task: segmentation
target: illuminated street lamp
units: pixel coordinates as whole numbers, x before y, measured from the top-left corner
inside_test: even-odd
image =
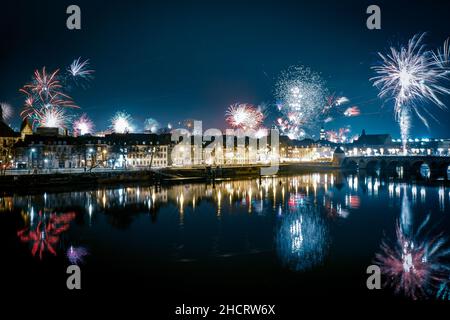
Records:
[[[29,167],[31,168],[33,164],[33,155],[36,151],[36,150],[35,148],[31,148],[30,151],[30,160],[29,158],[30,162]]]

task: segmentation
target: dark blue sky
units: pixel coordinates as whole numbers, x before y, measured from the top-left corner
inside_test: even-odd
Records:
[[[360,106],[363,116],[356,118],[345,118],[328,125],[330,129],[350,124],[355,134],[365,128],[369,132],[388,132],[399,137],[398,128],[393,118],[390,104],[381,109],[382,103],[368,79],[373,75],[369,67],[377,61],[376,52],[406,41],[417,32],[428,32],[427,42],[431,47],[440,46],[450,34],[449,3],[444,1],[222,1],[94,1],[18,1],[3,5],[0,14],[0,101],[7,101],[16,108],[16,117],[24,99],[17,90],[29,80],[34,70],[46,65],[48,69],[65,68],[75,57],[89,58],[95,71],[95,78],[86,90],[74,90],[71,94],[80,107],[95,121],[97,129],[105,129],[115,111],[124,109],[131,113],[137,124],[142,124],[145,118],[152,117],[164,123],[191,118],[203,120],[208,127],[224,127],[224,112],[228,105],[237,102],[274,104],[274,85],[280,72],[291,65],[304,64],[321,73],[331,90],[349,97],[352,105]],[[447,125],[450,115],[431,105],[430,110],[441,120],[440,124],[432,123],[430,132],[416,120],[413,129],[418,135],[435,136],[450,136],[450,129]],[[65,11],[68,4],[78,4],[82,11],[82,31],[69,31],[65,26],[67,16]],[[382,30],[371,31],[366,28],[366,9],[369,4],[379,4],[382,12]]]

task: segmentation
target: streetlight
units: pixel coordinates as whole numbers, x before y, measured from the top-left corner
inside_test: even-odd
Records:
[[[36,150],[35,148],[31,148],[30,151],[30,166],[29,164],[30,170],[33,164],[33,155],[36,151]]]

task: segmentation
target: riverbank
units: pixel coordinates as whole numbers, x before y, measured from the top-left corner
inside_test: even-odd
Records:
[[[202,182],[212,180],[230,179],[252,177],[260,177],[262,165],[247,166],[228,166],[212,168],[208,167],[172,168],[168,168],[156,170],[128,170],[97,172],[46,173],[30,174],[6,175],[0,176],[0,191],[17,190],[25,190],[36,189],[43,190],[59,188],[90,187],[104,185],[125,184],[141,182],[160,184],[163,183],[179,183]],[[277,175],[299,174],[306,173],[319,172],[340,171],[339,167],[332,166],[331,163],[296,163],[294,164],[281,164],[278,169]]]

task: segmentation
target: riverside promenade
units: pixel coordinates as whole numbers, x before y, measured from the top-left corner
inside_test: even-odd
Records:
[[[245,177],[259,177],[261,174],[261,168],[266,167],[263,165],[244,165],[240,166],[225,166],[209,167],[201,166],[183,167],[128,169],[114,169],[96,168],[92,170],[76,169],[40,170],[28,171],[30,170],[7,170],[4,174],[0,176],[0,191],[15,190],[20,190],[65,187],[80,187],[117,184],[141,182],[154,183],[176,183],[240,178]],[[330,162],[316,163],[318,162],[310,163],[300,163],[280,164],[276,174],[289,174],[313,172],[324,172],[332,170],[338,170],[341,168],[333,166]]]

